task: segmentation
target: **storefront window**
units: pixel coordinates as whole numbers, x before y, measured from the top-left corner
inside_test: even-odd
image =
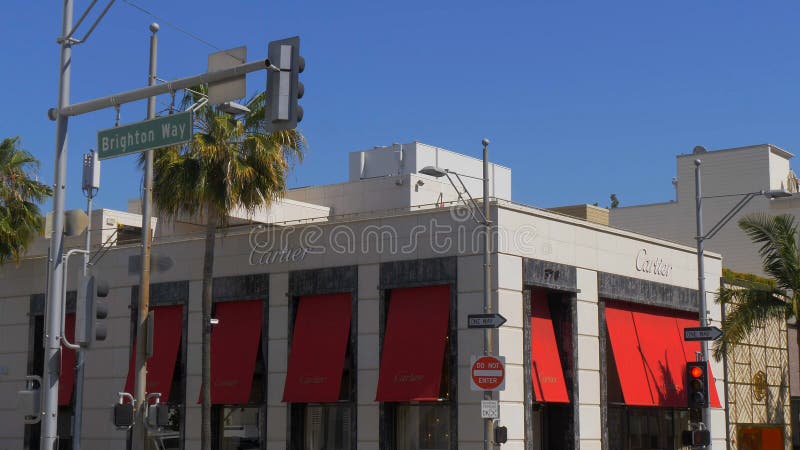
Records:
[[[608,406],[608,430],[619,430],[619,432],[609,433],[609,450],[616,450],[681,450],[687,448],[681,445],[681,433],[689,427],[689,414],[687,410],[667,408],[629,408],[622,406]]]
[[[396,415],[397,450],[421,449],[428,450],[445,450],[450,448],[450,404],[443,402],[430,404],[401,404],[397,406]]]
[[[257,407],[218,407],[218,413],[220,416],[220,426],[221,430],[218,450],[256,450],[261,448],[260,441],[260,436],[262,436],[262,427],[261,408]]]
[[[316,405],[308,404],[305,409],[305,421],[306,431],[304,435],[305,450],[351,449],[351,421],[351,404],[324,404]]]

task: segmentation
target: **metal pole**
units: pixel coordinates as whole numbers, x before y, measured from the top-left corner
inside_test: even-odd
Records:
[[[484,224],[484,296],[484,313],[488,314],[492,312],[491,297],[491,255],[490,251],[491,237],[490,235],[491,227],[489,197],[489,175],[488,152],[489,139],[483,139],[483,199],[484,215],[485,219]],[[485,450],[491,450],[493,447],[493,439],[494,423],[493,419],[485,419],[484,434],[484,444]],[[484,331],[484,355],[489,355],[492,351],[493,347],[492,342],[492,328],[486,328]],[[492,391],[484,391],[483,400],[492,400],[493,395]]]
[[[62,259],[63,247],[64,212],[66,184],[68,118],[58,114],[56,121],[53,215],[53,232],[51,238],[49,268],[51,276],[47,299],[44,338],[43,336],[44,358],[43,403],[41,437],[40,441],[42,450],[51,450],[57,447],[58,395],[61,353],[60,336],[62,312],[62,285],[64,276]],[[59,73],[59,85],[58,110],[69,105],[71,64],[71,40],[66,39],[61,42]],[[73,16],[73,0],[63,0],[62,28],[61,36],[68,36],[71,32]]]
[[[695,168],[696,208],[697,246],[698,287],[699,307],[699,320],[701,328],[707,326],[706,309],[707,311],[704,266],[704,244],[705,238],[703,234],[702,217],[701,165],[702,163],[699,158],[694,161]],[[710,411],[708,407],[702,408],[702,419],[707,429],[710,429]],[[708,346],[706,341],[700,341],[702,361],[708,361]],[[711,449],[711,445],[707,448]],[[708,381],[713,382],[713,380]]]
[[[146,393],[148,335],[149,295],[150,280],[151,228],[152,204],[153,162],[153,151],[149,150],[145,152],[145,168],[143,188],[141,269],[139,290],[140,294],[138,309],[136,348],[136,357],[135,402],[137,409],[132,439],[133,443],[133,449],[144,449],[147,435],[145,423],[145,412],[147,408]],[[156,84],[157,42],[157,34],[159,27],[157,23],[153,23],[148,27],[152,33],[150,39],[149,83],[150,87]],[[155,107],[156,97],[148,97],[147,108],[147,119],[155,118]]]
[[[120,105],[158,95],[171,93],[179,90],[213,82],[228,80],[252,72],[267,69],[271,62],[267,59],[247,63],[228,69],[200,74],[171,81],[161,84],[140,88],[66,106],[61,109],[48,111],[50,115],[56,114],[66,116],[74,116]]]
[[[75,392],[74,413],[72,443],[73,450],[81,450],[81,445],[82,413],[83,405],[84,370],[85,360],[85,349],[77,350],[75,370]],[[83,272],[84,276],[89,276],[89,265],[91,246],[91,235],[93,190],[91,186],[86,192],[87,196],[87,203],[86,212],[89,219],[88,225],[85,234],[85,251],[83,261]],[[92,159],[98,156],[92,151]]]

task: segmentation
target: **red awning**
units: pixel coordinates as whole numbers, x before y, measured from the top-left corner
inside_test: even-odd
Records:
[[[59,406],[69,405],[71,401],[74,387],[76,355],[75,351],[61,345],[61,357],[59,383],[58,402]],[[74,334],[76,318],[75,314],[69,314],[65,315],[64,332],[65,336],[69,342],[74,343]]]
[[[609,305],[605,311],[608,333],[624,398],[626,404],[631,405],[654,406],[653,397],[645,370],[645,366],[641,351],[638,344],[638,339],[632,312],[621,308],[616,308]]]
[[[219,320],[218,324],[213,326],[211,338],[211,392],[212,404],[239,404],[248,403],[251,390],[262,325],[262,300],[253,301],[224,302],[216,304],[214,317]]]
[[[345,358],[350,332],[352,295],[348,293],[300,297],[299,301],[288,364],[288,370],[283,397],[283,402],[334,402],[339,399]]]
[[[550,313],[546,293],[539,291],[533,291],[531,299],[531,339],[532,379],[535,397],[538,401],[558,403],[569,403],[569,399]]]
[[[398,402],[420,400],[433,400],[439,397],[449,319],[450,301],[449,285],[413,288],[397,289],[391,291],[387,323],[383,343],[376,400],[384,402]]]
[[[678,313],[636,305],[617,303],[608,303],[606,310],[606,322],[625,403],[629,405],[675,407],[685,407],[687,403],[685,385],[686,362],[694,359],[694,352],[690,350],[695,347],[699,349],[699,344],[683,342],[682,331],[684,326],[696,326],[696,322],[682,318]],[[719,401],[715,386],[711,383],[710,392],[712,406],[719,407]]]
[[[683,346],[686,361],[696,361],[696,353],[700,351],[700,342],[696,341],[683,341],[683,329],[689,327],[699,327],[699,319],[691,319],[677,318],[676,322]],[[710,381],[709,392],[711,407],[720,408],[721,404],[715,382]],[[709,380],[714,380],[714,375],[710,366],[708,367]]]
[[[147,361],[147,374],[146,393],[161,393],[160,401],[165,402],[169,401],[174,371],[179,351],[182,331],[183,306],[179,305],[154,307],[152,310],[154,319],[153,355]],[[129,369],[125,385],[125,392],[134,393],[135,362],[136,358],[136,346],[134,342],[129,365]]]
[[[684,356],[683,345],[676,329],[676,318],[660,314],[636,311],[633,316],[639,342],[639,347],[644,358],[645,370],[653,397],[654,406],[685,407],[687,403],[684,383],[686,361]]]

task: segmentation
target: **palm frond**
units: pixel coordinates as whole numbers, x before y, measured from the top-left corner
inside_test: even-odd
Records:
[[[751,287],[723,286],[718,293],[717,300],[722,306],[730,309],[722,323],[723,336],[718,340],[714,342],[714,357],[718,360],[728,351],[737,345],[743,343],[753,330],[769,323],[774,320],[784,321],[793,315],[793,307],[791,299],[787,297],[783,291],[776,289],[766,289],[759,287]]]
[[[775,279],[779,287],[785,290],[796,289],[800,284],[800,262],[797,245],[797,226],[792,215],[785,215],[771,216],[765,213],[755,213],[744,217],[739,221],[739,225],[754,243],[761,245],[758,251],[761,257],[764,270],[770,277]]]

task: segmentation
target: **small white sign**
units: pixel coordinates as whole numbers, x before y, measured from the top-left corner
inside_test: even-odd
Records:
[[[499,402],[496,400],[481,400],[481,418],[486,419],[499,419]]]

